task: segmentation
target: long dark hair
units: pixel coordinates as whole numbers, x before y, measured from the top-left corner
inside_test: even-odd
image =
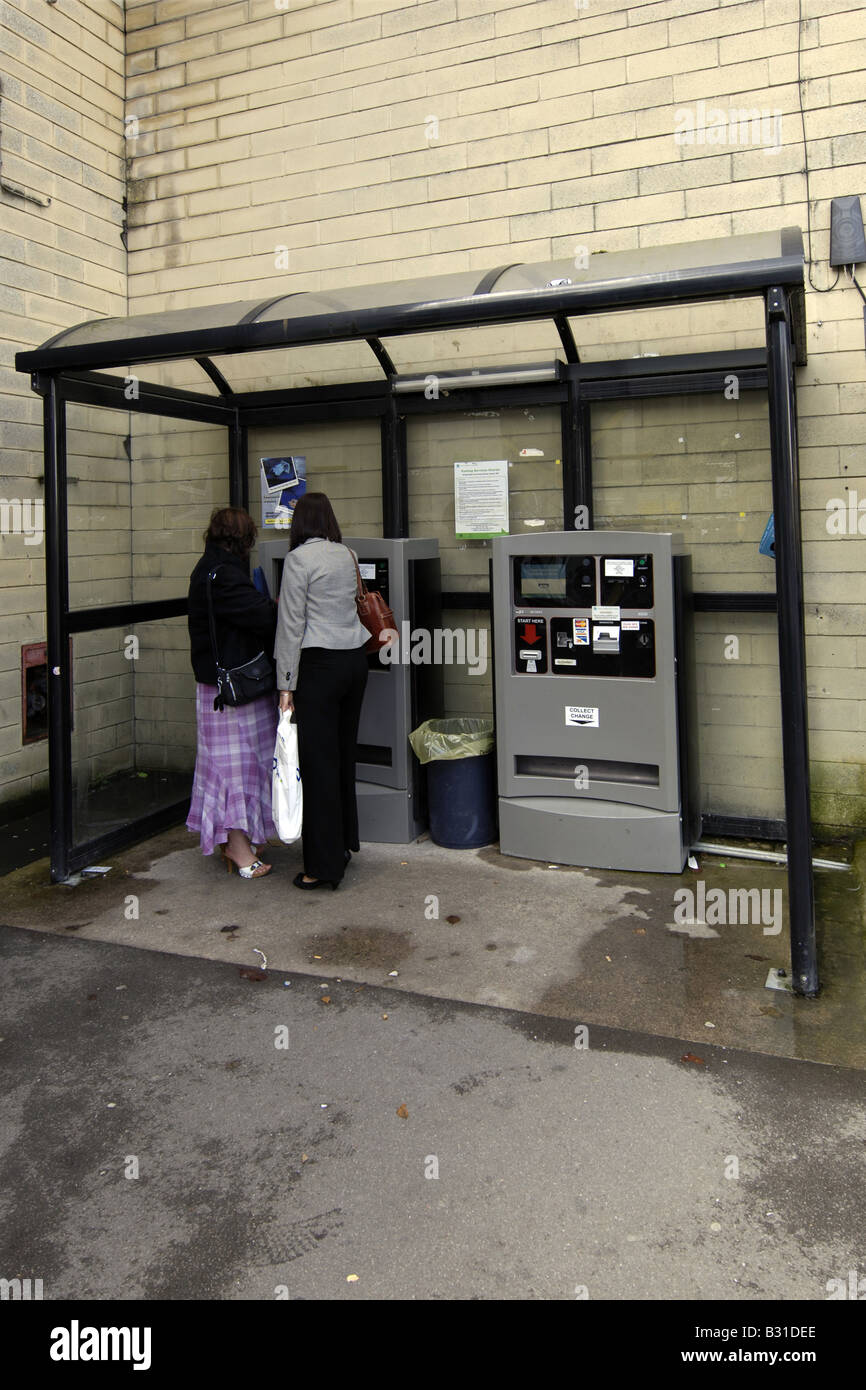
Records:
[[[290,531],[290,551],[312,538],[319,538],[338,543],[342,542],[341,531],[329,499],[326,494],[319,492],[308,492],[298,500],[294,509]]]
[[[205,543],[214,544],[242,558],[246,558],[253,546],[257,535],[257,528],[252,516],[245,510],[236,506],[214,509],[207,530],[204,534]]]

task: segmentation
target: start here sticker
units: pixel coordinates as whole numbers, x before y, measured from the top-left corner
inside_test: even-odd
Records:
[[[599,707],[565,706],[565,726],[594,727],[599,727]]]

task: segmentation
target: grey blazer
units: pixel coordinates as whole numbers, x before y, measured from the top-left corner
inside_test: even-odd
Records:
[[[358,619],[355,603],[357,581],[353,553],[346,546],[319,538],[311,538],[288,554],[284,563],[279,599],[276,638],[274,651],[278,689],[292,691],[296,688],[301,650],[306,647],[320,647],[339,650],[351,650],[365,645],[370,635]]]

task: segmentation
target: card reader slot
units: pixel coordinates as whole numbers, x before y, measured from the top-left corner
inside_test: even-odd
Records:
[[[599,759],[581,759],[577,756],[568,758],[539,755],[516,755],[514,762],[515,774],[519,776],[546,777],[574,782],[578,768],[586,769],[587,782],[614,782],[632,785],[659,786],[659,765]]]

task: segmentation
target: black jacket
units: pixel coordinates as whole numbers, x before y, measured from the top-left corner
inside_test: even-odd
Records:
[[[207,575],[216,569],[212,590],[220,664],[227,668],[242,665],[262,651],[272,657],[275,635],[277,607],[275,602],[260,593],[250,579],[248,561],[208,542],[204,554],[191,574],[188,598],[188,624],[191,648],[191,661],[197,682],[216,686],[216,672],[209,627],[207,592]]]

